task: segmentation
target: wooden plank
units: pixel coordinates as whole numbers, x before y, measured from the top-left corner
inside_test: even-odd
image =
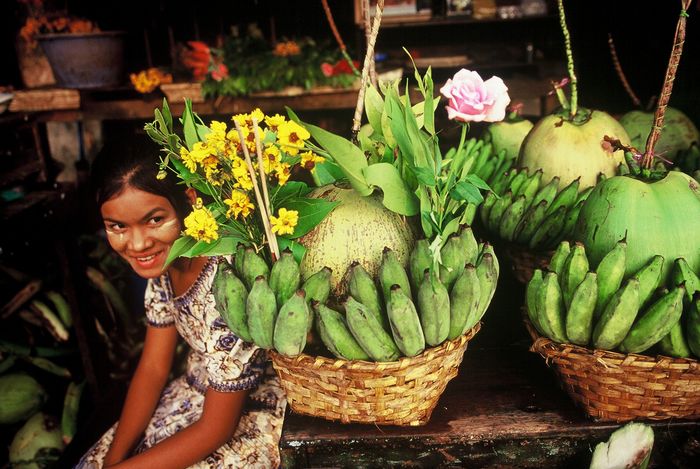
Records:
[[[69,89],[49,88],[51,89],[44,89],[24,90],[16,91],[9,107],[9,111],[16,112],[41,111],[49,110],[76,109],[80,108],[80,95],[77,90]]]

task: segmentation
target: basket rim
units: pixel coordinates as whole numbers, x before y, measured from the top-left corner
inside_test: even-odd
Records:
[[[427,348],[421,353],[413,357],[402,357],[397,360],[389,362],[379,362],[360,360],[348,360],[318,356],[314,356],[302,353],[293,357],[287,357],[273,350],[268,350],[268,353],[274,363],[283,363],[288,366],[315,368],[328,368],[336,370],[349,370],[361,372],[368,372],[375,371],[379,366],[385,372],[404,369],[415,363],[422,362],[428,354],[436,355],[462,347],[476,335],[481,328],[481,320],[468,331],[453,340],[446,340],[440,345]]]
[[[537,353],[547,360],[564,356],[571,356],[571,352],[580,356],[587,356],[599,362],[603,362],[606,367],[616,368],[632,360],[637,363],[654,364],[654,368],[670,368],[674,365],[680,365],[700,370],[700,362],[693,358],[682,358],[659,355],[654,356],[635,353],[625,353],[600,349],[594,349],[569,343],[558,343],[539,334],[525,313],[523,320],[528,331],[533,341],[529,351]]]

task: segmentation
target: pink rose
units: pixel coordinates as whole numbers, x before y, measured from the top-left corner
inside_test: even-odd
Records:
[[[494,76],[484,82],[477,72],[461,69],[439,90],[448,100],[447,110],[449,119],[453,119],[464,122],[496,122],[504,119],[506,108],[510,101],[507,87],[501,78]]]

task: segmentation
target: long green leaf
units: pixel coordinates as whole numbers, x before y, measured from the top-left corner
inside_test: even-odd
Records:
[[[479,204],[483,201],[483,197],[481,193],[477,187],[472,184],[465,181],[461,181],[456,184],[454,188],[450,191],[450,195],[453,199],[460,200],[464,200],[471,203]]]
[[[345,175],[338,165],[329,160],[327,160],[322,163],[316,164],[312,176],[315,184],[320,187],[324,185],[331,184],[339,180],[345,179]]]
[[[338,165],[346,177],[353,188],[359,193],[364,196],[372,194],[372,189],[367,183],[362,173],[362,169],[369,166],[362,150],[346,139],[313,125],[302,122],[296,115],[287,108],[291,119],[292,119],[307,129],[320,146],[329,153],[334,163]]]
[[[170,110],[169,105],[167,101],[167,98],[163,98],[162,112],[163,118],[164,118],[167,125],[168,131],[168,132],[172,133],[173,131],[173,123],[172,114]]]
[[[181,120],[182,121],[185,140],[188,149],[192,150],[194,144],[198,142],[199,138],[197,133],[194,115],[192,109],[192,104],[191,100],[186,98],[185,101],[185,108]]]
[[[180,257],[185,253],[189,251],[197,242],[195,239],[189,236],[182,236],[175,241],[169,252],[163,268],[165,270],[169,266],[171,262]]]
[[[425,101],[424,120],[424,126],[427,132],[431,135],[435,135],[434,110],[433,83],[431,73],[431,67],[429,67],[425,75],[424,83],[425,87],[425,93],[424,97]],[[425,110],[431,110],[434,112],[425,112]]]
[[[306,248],[298,242],[284,237],[277,237],[278,245],[281,251],[288,248],[291,250],[294,257],[297,263],[301,263],[303,257],[306,252]]]
[[[367,180],[371,185],[379,187],[383,193],[383,204],[390,210],[397,213],[408,216],[412,216],[417,214],[419,210],[419,201],[406,185],[399,173],[396,167],[388,163],[379,163],[370,166],[364,169],[364,173]]]
[[[288,210],[297,210],[299,218],[293,234],[288,236],[291,240],[302,236],[310,231],[318,225],[340,202],[331,202],[321,199],[301,198],[294,200],[289,200],[283,206]]]
[[[378,90],[373,85],[369,84],[365,91],[365,111],[369,122],[373,129],[378,132],[382,132],[381,118],[384,107],[384,101]]]

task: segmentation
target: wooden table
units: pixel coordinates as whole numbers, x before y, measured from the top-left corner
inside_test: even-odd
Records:
[[[422,427],[382,427],[354,424],[346,425],[296,414],[288,410],[280,446],[284,468],[316,467],[378,468],[395,467],[538,467],[587,468],[595,444],[608,438],[618,424],[593,422],[574,406],[540,356],[528,351],[530,341],[518,313],[517,304],[523,293],[523,286],[517,283],[502,261],[503,269],[498,292],[484,322],[482,330],[469,345],[457,377],[449,383],[428,424]],[[700,467],[700,423],[690,421],[665,421],[652,424],[656,440],[652,461],[654,467]]]

